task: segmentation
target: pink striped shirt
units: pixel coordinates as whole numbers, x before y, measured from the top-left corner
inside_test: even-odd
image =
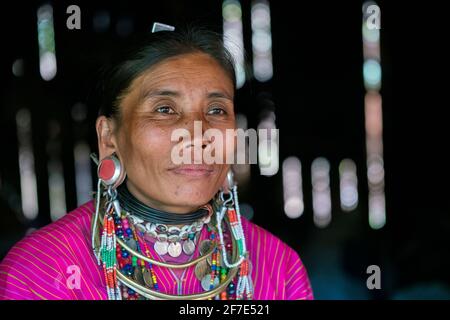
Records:
[[[94,210],[94,202],[90,201],[69,213],[57,221],[27,236],[15,245],[0,264],[0,299],[85,299],[90,300],[107,299],[104,276],[91,250],[90,220]],[[243,218],[243,226],[251,262],[253,266],[252,276],[255,300],[274,300],[313,299],[313,294],[305,267],[297,253],[291,248],[272,234]],[[165,268],[154,266],[159,283],[160,291],[171,294],[191,294],[203,292],[200,282],[195,275],[195,266],[186,267],[182,281],[178,282],[175,276]],[[199,242],[207,237],[206,228],[203,228]],[[150,245],[150,250],[153,258],[158,257]],[[192,258],[199,256],[197,249]]]

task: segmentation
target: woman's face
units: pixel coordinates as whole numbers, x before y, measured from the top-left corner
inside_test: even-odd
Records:
[[[181,148],[183,154],[191,154],[192,162],[210,142],[206,137],[195,146],[191,143],[172,141],[171,136],[175,129],[186,129],[194,142],[194,121],[201,121],[202,131],[212,128],[219,130],[225,138],[225,129],[235,129],[235,120],[233,100],[234,96],[234,87],[230,78],[223,69],[213,58],[201,53],[191,53],[171,58],[155,65],[133,81],[129,89],[121,99],[120,108],[121,116],[119,121],[113,121],[100,117],[96,124],[99,135],[99,145],[101,159],[115,151],[124,164],[127,175],[127,187],[141,201],[152,207],[172,212],[183,213],[192,211],[208,202],[222,185],[229,168],[228,164],[218,164],[206,165],[204,161],[200,164],[191,165],[175,164],[172,158],[173,147]],[[231,151],[224,142],[224,154]],[[106,125],[109,129],[107,134],[102,128]]]

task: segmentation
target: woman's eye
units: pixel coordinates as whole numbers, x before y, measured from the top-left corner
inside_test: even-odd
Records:
[[[226,112],[223,108],[219,107],[211,107],[213,108],[209,109],[208,114],[213,115],[222,115],[226,114]]]
[[[176,112],[169,106],[163,106],[156,108],[156,110],[155,111],[159,113],[173,114]]]

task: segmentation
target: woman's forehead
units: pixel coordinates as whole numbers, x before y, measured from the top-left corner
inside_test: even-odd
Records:
[[[145,94],[149,91],[176,91],[181,93],[186,89],[191,90],[194,88],[210,91],[222,91],[229,96],[233,96],[234,87],[232,81],[220,64],[211,57],[205,54],[199,53],[187,54],[171,58],[163,61],[153,66],[146,71],[134,81],[132,87],[137,88]]]

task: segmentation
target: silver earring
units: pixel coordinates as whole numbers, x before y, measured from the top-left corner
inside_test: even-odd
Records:
[[[100,201],[102,194],[102,185],[106,188],[105,193],[107,199],[106,204],[106,210],[105,214],[109,214],[113,206],[116,214],[120,216],[121,212],[121,207],[119,202],[117,199],[117,192],[116,188],[124,181],[126,174],[123,166],[120,160],[115,153],[112,154],[99,161],[94,152],[91,156],[92,160],[97,164],[97,168],[98,180],[96,198],[96,209],[92,227],[92,247],[99,263],[100,263],[100,259],[99,254],[96,250],[95,245],[95,238],[99,216],[100,206]]]
[[[107,188],[111,187],[115,189],[125,180],[126,174],[123,166],[120,160],[115,153],[114,153],[106,157],[99,162],[97,172],[99,178]]]

